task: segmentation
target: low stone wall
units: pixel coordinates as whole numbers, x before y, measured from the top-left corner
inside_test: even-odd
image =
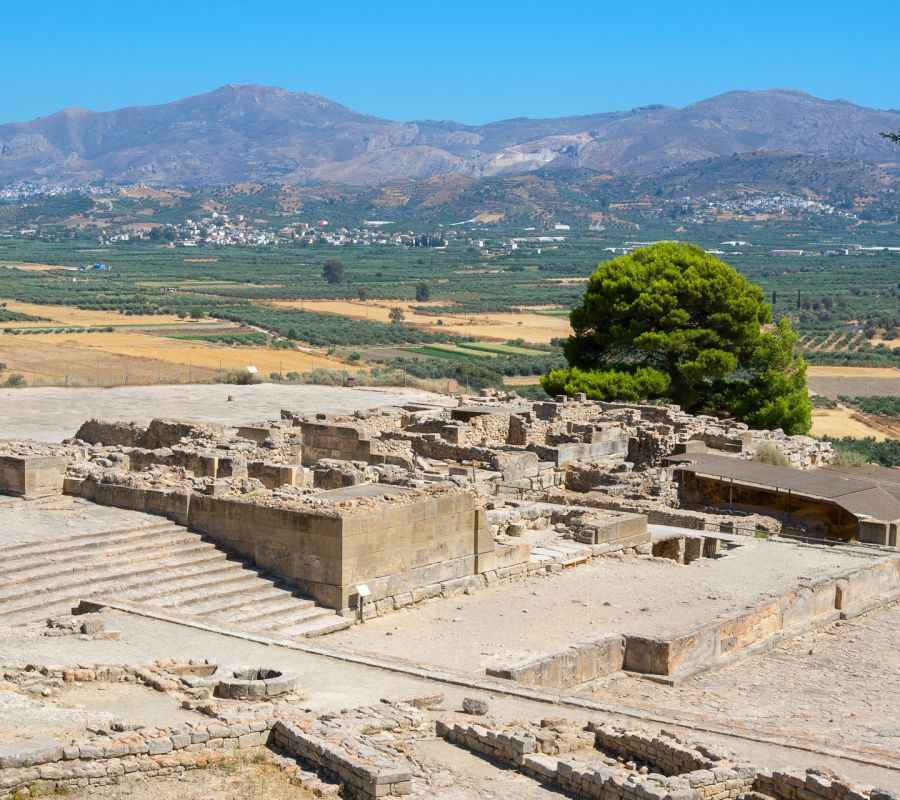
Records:
[[[589,723],[587,727],[595,733],[595,747],[599,750],[628,759],[634,759],[653,766],[655,770],[665,775],[674,775],[701,770],[713,769],[721,762],[726,760],[726,756],[705,748],[701,751],[697,746],[690,746],[663,730],[654,735],[645,732],[626,729],[608,725]]]
[[[770,774],[765,772],[760,773],[754,782],[753,788],[756,792],[778,800],[897,800],[898,795],[883,789],[865,789],[855,785],[828,769],[820,767],[801,773],[774,771]]]
[[[63,458],[55,456],[41,456],[9,455],[0,457],[0,494],[5,494],[24,497],[28,499],[62,494],[66,464]]]
[[[206,767],[234,755],[237,751],[259,746],[267,742],[273,721],[264,719],[228,725],[216,722],[191,724],[187,723],[171,728],[145,728],[74,740],[68,744],[51,739],[34,739],[0,744],[0,800],[8,800],[27,788],[34,797],[35,789],[43,794],[60,793],[67,789],[114,783],[120,776],[138,772],[150,776]]]
[[[544,687],[563,689],[572,687],[623,669],[625,654],[625,638],[619,634],[604,634],[572,646],[562,651],[527,659],[505,667],[486,669],[488,675]]]
[[[309,765],[340,781],[351,796],[369,800],[389,795],[398,796],[412,794],[412,776],[407,767],[399,764],[365,759],[339,744],[303,730],[287,722],[279,720],[272,729],[272,744]]]
[[[886,522],[870,519],[860,519],[858,523],[858,538],[860,542],[896,547],[900,546],[900,538],[898,538],[898,530],[900,530],[900,521]]]
[[[248,461],[247,466],[247,477],[258,479],[267,488],[273,489],[285,485],[301,487],[305,484],[305,474],[303,469],[300,465],[280,464],[261,461]]]
[[[454,744],[461,745],[470,751],[521,767],[525,757],[538,751],[538,743],[534,736],[526,734],[515,734],[491,730],[481,725],[473,725],[458,723],[452,724],[439,720],[435,722],[437,735]]]
[[[363,461],[367,463],[383,463],[383,458],[376,455],[373,441],[366,437],[357,427],[324,422],[313,422],[305,421],[301,423],[302,439],[302,462],[304,466],[311,466],[321,459],[334,459],[350,461]]]
[[[665,800],[677,797],[683,800],[731,800],[752,787],[757,774],[756,768],[748,764],[732,764],[724,755],[714,754],[708,750],[684,746],[675,737],[662,733],[656,736],[596,727],[597,766],[588,764],[583,754],[576,760],[568,760],[557,755],[544,755],[556,749],[548,745],[546,729],[534,733],[495,731],[481,725],[451,724],[437,721],[438,735],[473,752],[513,765],[534,777],[552,784],[575,796],[608,800]],[[618,756],[623,764],[602,756],[604,752]],[[637,771],[638,763],[653,770],[648,774]]]

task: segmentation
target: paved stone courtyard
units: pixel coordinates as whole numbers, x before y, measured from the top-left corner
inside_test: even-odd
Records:
[[[812,575],[822,577],[864,564],[867,559],[829,550],[748,539],[719,558],[699,560],[684,566],[665,559],[633,556],[599,559],[586,565],[491,588],[477,593],[433,600],[424,605],[373,620],[329,637],[330,644],[462,670],[475,671],[559,648],[597,634],[624,630],[642,635],[665,634],[690,629],[784,593]]]
[[[446,397],[414,389],[392,388],[349,389],[323,386],[263,383],[252,386],[206,384],[118,387],[106,389],[49,387],[45,388],[0,389],[0,439],[11,437],[33,438],[44,441],[57,441],[72,436],[85,419],[98,416],[104,419],[133,421],[145,425],[157,417],[173,417],[219,424],[240,424],[250,421],[277,417],[281,408],[289,407],[311,412],[327,410],[332,413],[342,413],[400,402],[446,402]]]

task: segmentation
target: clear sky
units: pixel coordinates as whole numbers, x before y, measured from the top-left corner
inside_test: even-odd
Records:
[[[514,116],[553,116],[623,109],[654,103],[680,106],[732,89],[788,87],[880,108],[900,108],[900,2],[873,0],[690,1],[514,0],[299,1],[153,0],[149,2],[48,0],[8,1],[0,9],[0,122],[29,119],[73,106],[100,110],[165,102],[210,90],[226,83],[260,83],[319,93],[362,112],[395,119],[449,118],[474,124]]]

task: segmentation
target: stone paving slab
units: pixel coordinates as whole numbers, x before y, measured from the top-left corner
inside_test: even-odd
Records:
[[[264,384],[249,386],[195,384],[191,385],[118,387],[106,389],[49,387],[0,390],[0,438],[27,438],[55,442],[72,436],[86,419],[97,417],[111,421],[132,421],[145,426],[155,417],[184,419],[229,425],[247,424],[267,419],[278,419],[282,407],[304,413],[322,412],[343,414],[362,409],[407,402],[447,403],[448,397],[414,389],[392,388],[355,389],[319,386]]]

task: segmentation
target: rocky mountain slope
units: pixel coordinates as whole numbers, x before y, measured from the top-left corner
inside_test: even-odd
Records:
[[[227,85],[212,92],[162,105],[97,112],[71,108],[33,121],[0,125],[0,183],[29,180],[51,183],[147,183],[161,185],[209,185],[249,181],[306,184],[327,181],[374,186],[396,178],[427,179],[436,176],[484,177],[526,173],[539,169],[648,173],[713,158],[753,152],[816,156],[895,164],[900,158],[897,148],[878,136],[878,131],[900,129],[900,112],[867,109],[842,100],[826,101],[793,90],[733,91],[680,109],[655,105],[628,111],[549,119],[513,119],[477,126],[444,121],[398,122],[361,114],[317,95],[255,85]]]

